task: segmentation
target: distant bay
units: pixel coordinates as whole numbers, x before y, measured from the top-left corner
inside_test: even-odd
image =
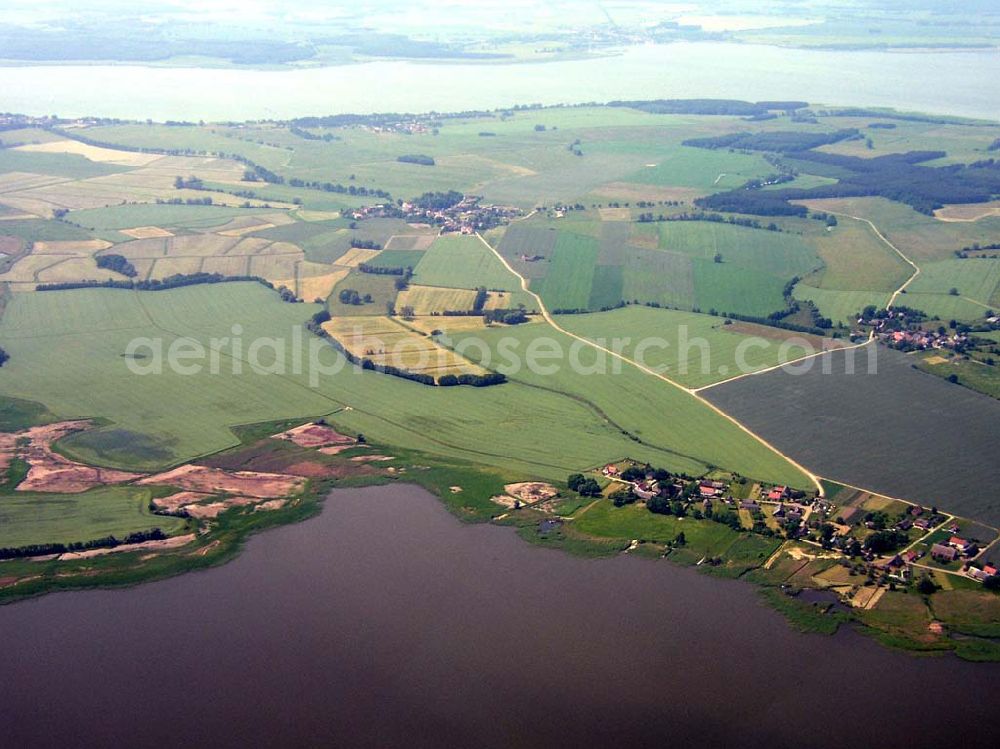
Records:
[[[67,116],[99,116],[132,119],[243,120],[343,113],[450,111],[493,108],[528,103],[563,104],[620,99],[688,98],[798,99],[835,105],[884,106],[905,110],[1000,120],[1000,94],[990,82],[1000,80],[1000,51],[847,51],[790,49],[770,46],[707,42],[631,47],[619,55],[549,63],[491,64],[382,61],[316,68],[269,70],[226,68],[144,67],[130,64],[10,66],[2,69],[0,111]]]

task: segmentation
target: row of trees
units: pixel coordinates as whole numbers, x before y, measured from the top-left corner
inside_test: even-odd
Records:
[[[42,284],[36,285],[36,291],[52,291],[85,288],[110,288],[149,291],[164,290],[186,286],[230,282],[245,282],[250,281],[259,283],[273,290],[273,284],[262,277],[256,276],[228,276],[217,273],[208,273],[200,272],[192,274],[176,274],[162,279],[154,279],[135,281],[108,280],[104,281],[90,280]]]
[[[0,559],[7,559],[22,558],[79,551],[100,548],[113,548],[123,545],[140,543],[148,541],[163,540],[167,537],[160,528],[154,528],[150,530],[131,533],[123,538],[119,538],[113,535],[85,542],[37,544],[15,547],[6,547],[0,548]]]

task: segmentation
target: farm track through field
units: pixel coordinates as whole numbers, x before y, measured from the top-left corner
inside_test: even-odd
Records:
[[[910,277],[892,293],[886,307],[887,310],[894,305],[898,296],[904,292],[907,288],[917,277],[921,272],[919,266],[883,235],[883,234],[871,220],[850,214],[830,210],[829,213],[859,221],[867,224],[871,229],[879,240],[885,244],[897,254],[900,258],[915,270]]]
[[[547,309],[539,295],[530,290],[527,279],[516,271],[511,265],[478,231],[476,236],[520,282],[522,290],[533,297],[539,306],[539,310],[546,322],[559,332],[616,358],[638,369],[649,376],[654,377],[686,393],[715,413],[728,421],[762,445],[786,461],[810,479],[816,487],[821,497],[825,492],[819,476],[811,472],[792,458],[779,450],[739,421],[699,395],[696,391],[681,384],[652,369],[641,364],[617,352],[600,345],[591,340],[568,331],[557,323]]]

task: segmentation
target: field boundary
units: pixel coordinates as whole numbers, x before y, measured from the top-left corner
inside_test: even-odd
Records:
[[[648,375],[659,379],[691,396],[715,413],[727,420],[760,444],[785,460],[811,480],[818,490],[819,496],[823,496],[825,491],[819,476],[815,474],[781,451],[733,417],[698,394],[695,390],[682,385],[671,379],[621,354],[598,344],[591,340],[568,331],[558,324],[553,318],[539,295],[530,290],[528,280],[515,270],[507,260],[477,231],[476,236],[520,282],[522,290],[534,298],[539,306],[539,311],[547,323],[559,332],[616,358],[638,369]]]

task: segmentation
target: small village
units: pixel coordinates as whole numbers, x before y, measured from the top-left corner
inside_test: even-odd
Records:
[[[953,321],[930,320],[923,313],[902,306],[886,310],[879,310],[870,305],[860,313],[856,321],[858,327],[852,333],[852,338],[861,339],[867,336],[869,331],[883,344],[901,351],[915,351],[933,349],[947,349],[960,353],[978,344],[974,333],[1000,329],[1000,315],[990,315],[974,327],[969,325],[955,325]]]
[[[425,207],[413,201],[403,201],[397,205],[386,203],[362,207],[353,211],[351,215],[354,220],[362,220],[374,218],[398,218],[413,224],[426,224],[440,227],[442,233],[457,233],[470,235],[499,226],[505,225],[522,214],[522,210],[512,206],[483,203],[480,196],[463,196],[456,203],[443,207]]]
[[[634,502],[643,502],[650,511],[727,523],[739,529],[816,547],[824,553],[835,553],[845,564],[879,582],[910,584],[919,573],[937,572],[960,576],[982,583],[998,575],[996,566],[982,561],[987,550],[999,539],[995,529],[964,520],[938,510],[849,488],[837,494],[834,500],[780,485],[766,485],[735,476],[694,479],[672,475],[629,460],[608,464],[593,473],[606,483],[602,493],[619,506]]]

